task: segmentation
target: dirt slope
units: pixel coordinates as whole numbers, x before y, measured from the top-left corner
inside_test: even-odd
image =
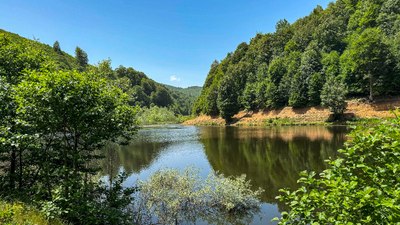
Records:
[[[291,107],[287,107],[276,110],[268,110],[257,112],[245,112],[243,111],[234,116],[234,122],[230,125],[243,126],[252,126],[263,125],[276,122],[277,123],[309,124],[322,123],[328,121],[331,114],[327,108],[322,107],[308,107],[295,109]],[[354,118],[386,118],[395,116],[392,111],[393,110],[400,107],[400,97],[393,97],[393,98],[377,99],[373,104],[362,100],[349,100],[347,108],[345,112],[345,117],[349,119]],[[219,117],[213,117],[202,115],[190,120],[184,122],[185,125],[225,125],[225,121]]]

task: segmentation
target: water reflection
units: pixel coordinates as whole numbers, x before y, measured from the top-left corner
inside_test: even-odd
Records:
[[[266,189],[262,196],[263,206],[261,210],[266,217],[256,223],[254,219],[252,224],[264,224],[269,223],[270,219],[278,213],[277,204],[280,212],[283,208],[274,198],[279,194],[278,190],[282,188],[297,188],[298,173],[303,170],[313,170],[319,172],[326,168],[324,160],[336,156],[337,150],[343,146],[347,131],[346,127],[301,126],[293,127],[250,128],[236,127],[199,127],[167,126],[169,127],[148,128],[140,130],[132,143],[127,146],[120,146],[113,144],[106,146],[104,150],[106,156],[102,162],[102,174],[114,176],[122,169],[130,175],[127,185],[131,185],[138,179],[145,179],[155,171],[161,168],[167,167],[180,169],[193,165],[199,168],[204,177],[211,171],[218,171],[228,176],[246,174],[248,178],[252,180],[253,186]]]
[[[278,190],[287,187],[293,189],[297,187],[297,182],[299,171],[306,170],[322,171],[327,165],[323,162],[330,157],[335,157],[338,148],[342,148],[346,132],[346,127],[274,127],[266,129],[264,128],[238,128],[234,127],[220,128],[205,128],[200,129],[200,140],[204,145],[208,160],[214,170],[222,172],[225,175],[235,175],[246,174],[248,178],[252,180],[254,186],[261,187],[265,189],[262,200],[269,203],[276,203],[275,197],[279,194]]]

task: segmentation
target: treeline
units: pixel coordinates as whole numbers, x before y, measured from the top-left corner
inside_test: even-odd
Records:
[[[11,45],[21,49],[34,49],[38,51],[38,54],[42,54],[46,63],[51,65],[58,70],[78,70],[79,72],[90,71],[101,75],[110,80],[126,92],[129,96],[129,104],[149,108],[153,106],[163,107],[167,108],[178,115],[190,115],[193,103],[200,93],[196,89],[192,92],[192,88],[176,88],[171,86],[167,86],[156,82],[148,77],[145,73],[137,71],[130,67],[120,66],[114,69],[111,66],[111,60],[105,60],[95,65],[90,65],[88,55],[82,48],[76,47],[74,57],[62,51],[61,44],[57,41],[51,46],[27,39],[20,36],[0,29],[0,37],[2,40],[2,45]],[[11,52],[7,53],[4,54],[12,54]]]
[[[228,120],[241,109],[254,110],[269,108],[273,109],[288,106],[296,107],[315,106],[322,104],[329,106],[334,113],[342,113],[345,106],[344,101],[345,97],[367,97],[372,101],[376,96],[389,95],[396,95],[400,93],[400,0],[339,0],[334,3],[330,3],[326,10],[319,6],[315,8],[311,14],[291,24],[284,20],[277,22],[275,33],[257,34],[249,43],[241,43],[233,53],[229,53],[222,61],[213,63],[205,82],[201,95],[193,106],[193,110],[195,114],[219,115]]]

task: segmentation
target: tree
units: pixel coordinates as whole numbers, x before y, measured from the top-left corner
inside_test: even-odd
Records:
[[[0,181],[1,188],[3,193],[14,194],[18,194],[17,191],[23,189],[23,172],[21,166],[23,168],[22,157],[25,152],[26,142],[27,137],[22,134],[22,129],[19,122],[19,119],[16,114],[16,103],[13,97],[15,93],[14,89],[24,78],[25,71],[45,69],[52,69],[48,66],[45,68],[44,64],[46,58],[42,52],[38,50],[30,43],[17,43],[4,36],[0,38],[0,96],[1,100],[0,121],[0,163],[7,173],[0,174],[3,178]]]
[[[141,107],[146,107],[150,106],[150,97],[144,92],[142,87],[138,85],[137,85],[132,88],[132,93],[131,98],[132,96],[133,105],[138,105]]]
[[[386,35],[393,35],[400,31],[400,1],[398,0],[387,0],[385,1],[384,1],[377,19],[377,24],[378,22],[379,26]]]
[[[387,45],[382,40],[382,35],[380,30],[376,28],[369,28],[364,30],[361,34],[356,34],[351,37],[348,47],[341,57],[341,59],[344,75],[348,81],[360,86],[363,91],[369,90],[369,98],[372,102],[375,94],[379,94],[379,90],[382,86],[383,81],[390,81],[391,79],[390,68],[392,68],[390,59],[391,56]]]
[[[62,53],[59,42],[57,41],[55,41],[53,45],[53,49],[56,53],[61,54],[62,54]]]
[[[335,77],[339,75],[340,73],[340,56],[338,52],[336,51],[331,51],[331,52],[323,54],[321,62],[322,64],[322,71],[326,78],[327,77]]]
[[[219,114],[218,106],[217,103],[218,91],[216,86],[217,86],[216,84],[212,84],[208,90],[209,92],[206,99],[206,103],[204,105],[204,111],[207,115],[216,116]]]
[[[372,0],[365,0],[363,1],[357,1],[356,10],[350,17],[348,24],[348,29],[351,30],[362,30],[368,28],[374,27],[376,26],[376,22],[379,12],[379,10],[382,4],[381,2]]]
[[[240,97],[241,105],[247,110],[254,110],[257,108],[256,89],[256,83],[247,83],[242,96]]]
[[[88,56],[86,52],[79,47],[76,47],[75,52],[75,58],[78,65],[80,71],[84,71],[88,65]]]
[[[309,105],[311,106],[315,106],[320,105],[321,101],[320,95],[321,91],[321,86],[323,86],[325,81],[323,75],[319,72],[315,72],[317,73],[313,73],[309,78],[308,85],[308,97]]]
[[[289,105],[296,108],[300,107],[304,107],[307,106],[308,102],[308,97],[307,93],[308,91],[307,78],[305,73],[303,73],[299,72],[295,74],[291,83]]]
[[[347,90],[345,84],[339,80],[334,78],[335,77],[329,77],[325,84],[323,86],[321,93],[321,101],[322,105],[328,107],[333,114],[334,114],[334,118],[336,119],[341,115],[342,115],[346,108],[347,104],[345,100],[346,94],[347,94]]]
[[[218,108],[220,112],[222,118],[224,118],[227,123],[231,122],[232,118],[232,116],[239,112],[240,106],[239,102],[238,101],[239,94],[236,88],[236,85],[234,79],[230,76],[226,76],[221,82],[218,92],[218,96],[217,100]]]
[[[116,76],[112,68],[111,64],[111,60],[109,59],[108,59],[100,62],[94,69],[95,73],[99,75],[104,78],[112,79],[116,79]]]
[[[29,176],[25,181],[29,186],[31,198],[45,199],[56,202],[56,206],[67,211],[64,216],[71,222],[76,222],[84,218],[88,213],[92,199],[88,199],[91,195],[90,190],[97,184],[92,182],[91,177],[98,169],[90,163],[99,156],[96,151],[108,141],[121,141],[129,140],[137,129],[135,120],[137,109],[128,105],[128,96],[118,88],[109,84],[101,77],[91,74],[68,71],[66,72],[32,72],[16,87],[15,100],[17,107],[17,115],[20,122],[26,129],[26,135],[30,135],[35,138],[31,144],[34,149],[28,153],[30,160],[23,173]]]
[[[168,92],[164,87],[160,87],[156,89],[156,91],[151,94],[151,102],[152,102],[158,106],[165,107],[166,107],[172,104],[173,103],[173,99],[172,98]]]
[[[287,103],[286,93],[286,90],[279,88],[279,84],[283,83],[282,80],[287,72],[287,68],[285,64],[285,60],[283,57],[275,58],[274,58],[269,65],[268,70],[268,77],[266,81],[267,86],[266,93],[266,106],[274,108],[277,108],[283,106]]]

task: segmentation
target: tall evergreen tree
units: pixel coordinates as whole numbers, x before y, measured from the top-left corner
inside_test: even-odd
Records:
[[[79,70],[82,71],[86,70],[86,68],[88,65],[88,56],[86,52],[79,47],[76,47],[75,52],[75,58],[79,67]]]
[[[63,54],[62,53],[59,42],[57,41],[55,41],[53,45],[53,50],[59,54]]]

